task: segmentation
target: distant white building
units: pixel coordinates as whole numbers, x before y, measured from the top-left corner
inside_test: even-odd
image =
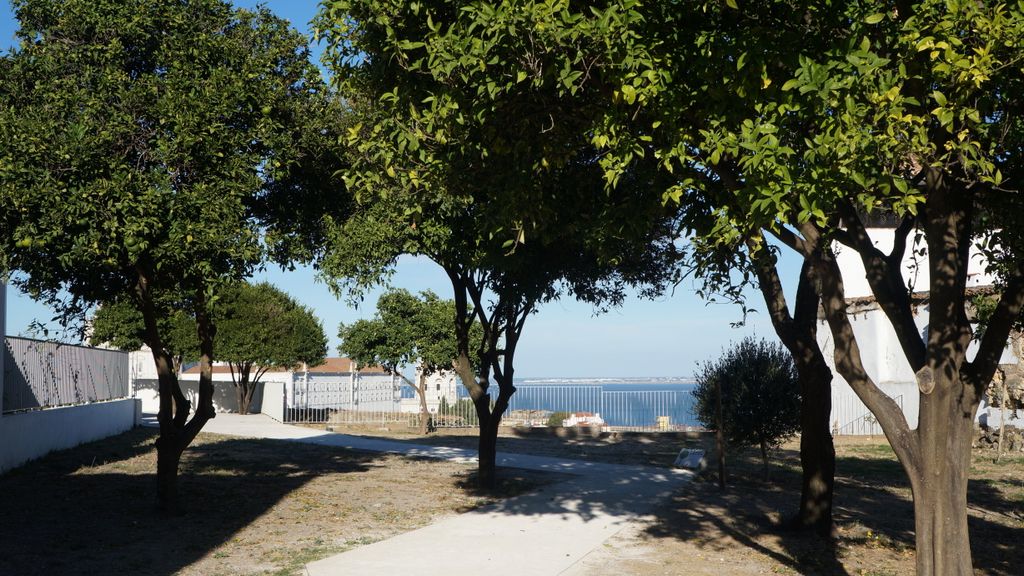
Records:
[[[605,422],[599,413],[581,412],[573,412],[561,422],[563,427],[587,426],[604,426]]]
[[[425,394],[428,411],[432,414],[437,414],[443,400],[449,406],[454,405],[458,400],[458,390],[462,383],[455,371],[440,371],[427,376]],[[401,412],[406,413],[419,413],[421,409],[419,394],[413,389],[412,397],[408,397],[408,392],[401,400]],[[419,382],[421,370],[418,366],[412,382]]]
[[[274,399],[290,408],[377,411],[397,411],[400,401],[400,384],[398,376],[387,373],[381,367],[359,367],[349,358],[327,358],[323,364],[313,367],[299,366],[290,370],[272,369],[261,376],[261,383],[282,383],[284,399]],[[142,399],[142,412],[155,413],[159,406],[156,371],[150,351],[132,352],[130,365],[136,397]],[[238,410],[236,394],[230,368],[225,362],[213,365],[214,403],[216,410],[224,412],[234,412]],[[181,374],[180,383],[187,397],[194,402],[198,394],[199,366],[193,365]],[[259,412],[264,400],[262,386],[254,395],[252,411]]]
[[[891,324],[873,296],[858,252],[836,244],[837,261],[842,274],[851,323],[861,352],[861,359],[868,374],[881,389],[901,406],[911,428],[916,428],[919,414],[919,393],[914,372],[907,361]],[[834,367],[834,340],[824,319],[820,319],[817,335],[823,354],[833,373],[831,426],[833,433],[849,435],[880,435],[882,431],[868,410]],[[926,336],[929,323],[927,249],[924,239],[912,237],[901,265],[903,275],[917,305],[915,309],[915,323],[922,339]],[[977,249],[972,247],[969,263],[967,285],[969,291],[983,292],[990,291],[995,279],[987,272],[985,259]],[[894,229],[886,227],[868,228],[868,234],[883,253],[890,253],[892,246]],[[1000,361],[1002,373],[1014,378],[1020,361],[1007,347]],[[991,411],[984,402],[978,415],[985,421],[989,420],[993,411],[998,422],[998,410]],[[1018,425],[1024,424],[1024,420],[1017,420]]]

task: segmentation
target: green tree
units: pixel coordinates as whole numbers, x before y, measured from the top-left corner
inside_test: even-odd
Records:
[[[212,362],[215,327],[211,314],[222,284],[245,277],[261,259],[260,228],[246,208],[268,192],[294,189],[307,171],[298,169],[317,155],[303,152],[318,140],[301,127],[305,118],[317,119],[328,94],[309,58],[304,38],[266,10],[237,10],[221,0],[197,0],[185,3],[157,1],[17,0],[13,5],[20,24],[17,47],[0,62],[0,269],[18,272],[13,283],[27,294],[54,303],[70,320],[93,303],[124,299],[134,301],[145,322],[144,342],[153,352],[159,375],[158,497],[162,510],[178,511],[177,469],[181,454],[213,414]],[[196,321],[201,366],[198,405],[189,420],[190,406],[178,383],[160,324],[162,300],[170,299]]]
[[[557,411],[552,413],[549,417],[547,421],[547,426],[552,427],[559,427],[563,425],[564,420],[570,416],[570,412]]]
[[[458,350],[453,323],[455,312],[455,301],[442,299],[432,292],[426,291],[417,296],[405,290],[395,289],[382,294],[377,303],[377,312],[372,320],[358,320],[350,325],[339,326],[339,352],[362,364],[381,366],[390,373],[398,375],[417,392],[420,402],[420,433],[426,435],[431,428],[430,417],[426,399],[426,380],[430,375],[454,368]],[[418,381],[414,382],[400,371],[414,362],[418,365]],[[474,330],[475,342],[480,340],[479,330]]]
[[[676,254],[658,192],[631,172],[617,179],[617,194],[608,194],[592,139],[594,126],[603,119],[612,88],[604,82],[605,69],[618,66],[620,51],[606,40],[625,28],[628,15],[616,1],[601,7],[568,7],[545,2],[478,4],[360,0],[326,4],[318,23],[328,45],[327,62],[352,109],[356,123],[350,131],[354,165],[344,173],[347,186],[361,202],[357,216],[332,230],[333,245],[320,264],[329,275],[357,285],[379,281],[402,253],[425,255],[444,268],[454,289],[457,370],[477,409],[480,429],[480,482],[493,487],[497,429],[514,391],[514,356],[525,322],[538,306],[565,293],[603,306],[620,300],[623,284],[648,281],[655,286],[674,270],[664,263]],[[477,323],[482,329],[481,346],[473,348],[469,330]],[[497,398],[492,398],[492,381],[497,384]]]
[[[1018,94],[1022,84],[1024,10],[1019,4],[931,1],[916,2],[818,3],[771,2],[737,8],[735,3],[704,3],[709,16],[660,14],[668,40],[650,43],[674,57],[673,84],[647,100],[662,109],[673,133],[662,153],[681,180],[666,196],[703,206],[709,221],[699,235],[710,246],[726,250],[746,245],[754,259],[768,252],[767,237],[802,257],[835,344],[836,368],[878,420],[909,477],[914,496],[918,574],[972,574],[966,507],[973,416],[1024,299],[1024,268],[1020,255],[1020,146],[1022,139]],[[893,327],[908,363],[917,374],[921,406],[918,427],[911,429],[898,405],[881,391],[865,370],[846,308],[842,274],[835,261],[835,241],[859,255],[874,296]],[[967,268],[973,246],[981,249],[1001,284],[1001,296],[975,356],[966,355],[972,331],[967,315]],[[914,321],[915,299],[900,270],[912,234],[920,233],[927,246],[929,329],[923,338]],[[880,250],[866,229],[879,218],[892,222],[890,250]],[[773,31],[802,31],[800,40]]]
[[[90,324],[90,343],[95,346],[107,344],[124,351],[133,351],[141,349],[145,344],[145,323],[142,315],[135,303],[129,298],[106,303],[102,303],[93,315]],[[164,347],[170,356],[174,372],[180,375],[182,366],[185,362],[193,362],[199,360],[199,346],[195,319],[180,308],[173,308],[164,304],[157,316],[158,329],[163,338]]]
[[[311,310],[299,304],[287,294],[268,283],[253,284],[242,282],[226,288],[217,305],[215,318],[218,328],[215,340],[216,359],[228,363],[236,392],[240,414],[248,414],[254,394],[264,374],[271,368],[291,368],[298,364],[305,364],[310,367],[322,364],[326,356],[327,340],[320,322]]]
[[[704,363],[696,377],[697,385],[694,391],[696,417],[702,424],[722,431],[729,443],[735,446],[759,446],[763,463],[765,481],[769,475],[769,450],[776,449],[782,442],[796,433],[800,426],[800,396],[795,365],[789,353],[782,345],[746,338],[729,349],[717,361]],[[722,410],[718,411],[719,394]]]

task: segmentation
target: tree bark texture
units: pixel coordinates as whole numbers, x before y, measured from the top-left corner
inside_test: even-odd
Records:
[[[792,523],[797,528],[811,530],[823,536],[831,535],[833,527],[833,504],[836,460],[834,444],[829,425],[831,409],[831,386],[832,374],[815,342],[813,358],[809,361],[797,362],[797,369],[801,390],[801,434],[800,438],[801,482],[801,494],[798,512]]]
[[[200,309],[206,304],[203,295],[197,296],[197,326],[200,345],[200,372],[199,395],[195,413],[190,420],[189,416],[191,407],[181,390],[172,358],[165,349],[158,328],[156,308],[153,301],[151,276],[146,268],[140,264],[138,268],[138,280],[136,294],[145,325],[145,341],[152,351],[157,370],[159,398],[158,418],[160,434],[156,442],[157,452],[157,504],[160,511],[166,514],[179,514],[184,510],[179,497],[177,476],[181,455],[209,419],[214,416],[212,374],[213,336],[215,329],[210,322],[208,315]]]
[[[752,243],[747,246],[751,251],[759,287],[765,301],[773,327],[794,361],[801,393],[800,428],[800,455],[802,476],[800,501],[797,513],[788,523],[794,529],[811,530],[824,536],[830,535],[833,527],[832,515],[835,472],[835,449],[829,426],[831,410],[831,389],[832,375],[817,340],[817,330],[819,298],[814,287],[811,264],[806,259],[802,267],[792,316],[784,295],[774,254],[764,251],[760,254],[754,254],[756,245]]]
[[[925,184],[930,193],[928,207],[922,219],[928,250],[930,283],[928,296],[929,328],[922,340],[909,312],[907,288],[893,294],[894,283],[889,280],[891,269],[902,259],[903,241],[897,236],[892,254],[882,255],[867,242],[855,240],[860,228],[855,215],[849,215],[851,238],[846,242],[859,252],[875,297],[898,335],[905,356],[916,374],[920,401],[918,428],[911,430],[900,407],[876,385],[865,369],[847,312],[842,276],[833,255],[811,223],[800,227],[804,238],[816,247],[814,254],[803,253],[815,261],[815,277],[824,313],[835,343],[835,366],[878,421],[909,478],[914,498],[917,575],[922,576],[970,576],[973,572],[967,521],[967,489],[974,419],[981,395],[993,376],[1013,322],[1024,304],[1024,270],[1018,265],[1005,280],[1003,293],[972,361],[966,355],[972,332],[966,314],[966,282],[971,233],[971,193],[964,189],[950,190],[941,173],[926,167]],[[896,233],[905,237],[909,230],[902,226]]]
[[[430,420],[431,416],[428,407],[426,397],[426,373],[420,373],[418,386],[415,386],[420,402],[420,422],[419,431],[421,435],[426,435],[431,431],[432,427]]]
[[[490,407],[490,396],[486,395],[479,401],[474,400],[479,423],[478,458],[478,482],[481,489],[492,490],[496,487],[497,478],[496,471],[497,436],[500,417],[494,418]]]

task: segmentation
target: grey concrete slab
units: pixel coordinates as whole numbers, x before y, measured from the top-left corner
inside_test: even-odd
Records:
[[[464,514],[447,517],[426,527],[306,565],[308,576],[329,576],[415,574],[419,576],[520,575],[542,576],[563,574],[632,521],[640,520],[693,475],[691,471],[610,464],[499,452],[497,459],[499,466],[558,472],[573,475],[569,480],[545,486],[536,491]],[[203,431],[245,437],[281,439],[358,450],[401,454],[475,463],[476,451],[429,446],[344,435],[282,424],[261,415],[220,414],[206,425]]]

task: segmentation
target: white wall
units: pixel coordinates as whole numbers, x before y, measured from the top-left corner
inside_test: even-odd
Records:
[[[0,418],[2,418],[3,404],[3,387],[4,383],[5,367],[4,363],[6,354],[5,350],[6,346],[5,340],[6,332],[6,291],[7,287],[4,282],[0,282]]]
[[[842,272],[846,298],[856,298],[868,296],[872,294],[866,278],[866,274],[859,255],[855,250],[835,243],[834,248],[837,254],[837,261]],[[929,286],[927,247],[923,238],[916,238],[915,233],[911,232],[901,267],[905,281],[915,291],[927,291]],[[993,277],[986,273],[984,259],[976,247],[972,246],[968,270],[968,287],[990,285],[994,283]],[[891,251],[894,237],[894,230],[882,228],[871,228],[867,230],[874,243],[881,251],[887,254]]]
[[[283,382],[265,382],[263,392],[262,414],[280,422],[285,421],[285,402],[286,384]]]
[[[140,379],[133,382],[135,398],[140,400],[142,413],[156,414],[159,410],[158,380],[154,379]],[[214,395],[213,399],[214,407],[217,412],[225,412],[238,413],[237,391],[230,380],[214,379]],[[194,409],[198,401],[198,379],[188,379],[183,377],[178,380],[182,390]],[[250,409],[251,413],[258,413],[262,411],[264,385],[262,381],[255,391]]]
[[[86,442],[97,440],[129,430],[136,425],[138,412],[136,400],[125,399],[77,406],[56,408],[7,415],[0,418],[0,473],[42,456],[52,451],[70,448]]]

